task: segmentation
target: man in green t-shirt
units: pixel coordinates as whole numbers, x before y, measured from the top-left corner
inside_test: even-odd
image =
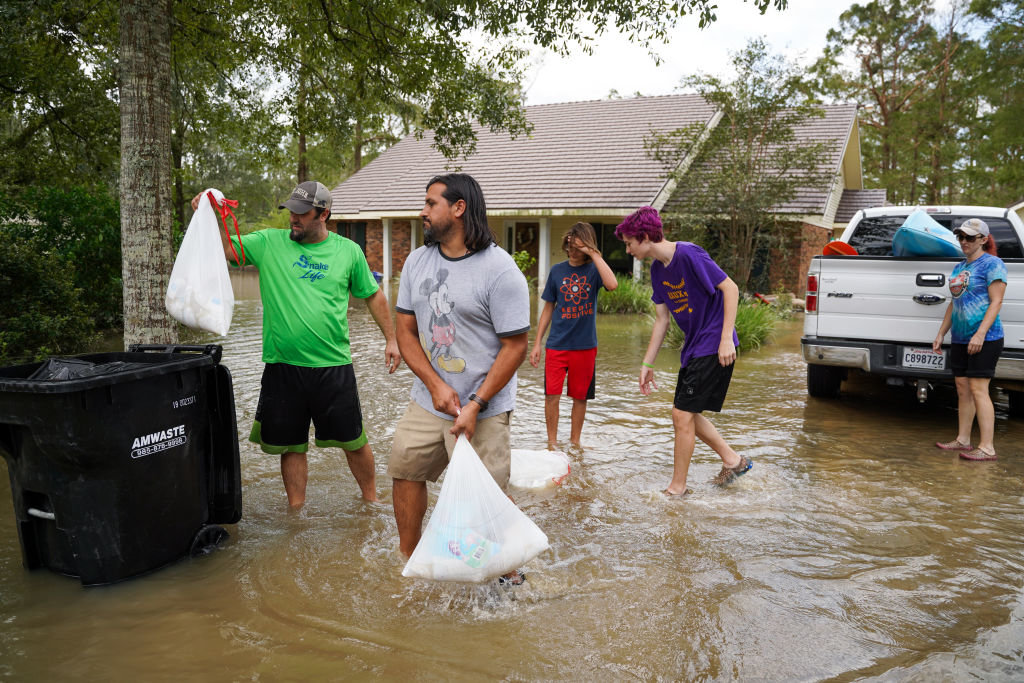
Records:
[[[264,452],[281,456],[281,471],[290,507],[303,506],[308,472],[307,457],[309,424],[314,423],[316,446],[342,448],[365,501],[377,501],[373,455],[363,425],[356,380],[351,363],[347,315],[349,294],[365,300],[369,311],[386,339],[385,358],[391,374],[402,361],[387,300],[374,278],[360,248],[354,242],[326,229],[326,220],[330,217],[331,197],[327,187],[311,180],[297,186],[280,208],[290,211],[290,230],[263,230],[244,235],[240,240],[221,231],[222,247],[230,265],[251,264],[258,266],[263,315],[263,360],[266,364],[261,383],[261,391],[250,440],[259,444]],[[193,210],[205,199],[202,193],[192,200]]]

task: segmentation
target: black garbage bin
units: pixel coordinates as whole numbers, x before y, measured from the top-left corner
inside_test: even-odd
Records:
[[[219,524],[233,524],[241,518],[241,482],[233,390],[229,370],[220,363],[220,346],[137,346],[124,353],[85,354],[52,367],[40,363],[0,368],[0,451],[7,461],[24,564],[29,569],[43,567],[79,578],[85,586],[111,583],[162,567],[198,550],[226,535]],[[59,378],[72,374],[72,379],[41,379],[40,374]],[[75,364],[93,367],[76,374]]]

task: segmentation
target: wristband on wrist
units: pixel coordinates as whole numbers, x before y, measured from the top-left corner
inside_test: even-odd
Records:
[[[475,402],[479,405],[481,410],[486,410],[488,407],[490,401],[486,400],[474,393],[470,393],[469,400]]]
[[[641,364],[642,366],[653,369],[655,366],[652,364],[642,361]]]

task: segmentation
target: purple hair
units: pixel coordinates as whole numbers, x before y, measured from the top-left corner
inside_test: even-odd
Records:
[[[624,241],[628,236],[642,242],[644,237],[655,243],[662,241],[664,235],[661,220],[657,210],[649,206],[643,206],[628,216],[615,228],[615,237]]]

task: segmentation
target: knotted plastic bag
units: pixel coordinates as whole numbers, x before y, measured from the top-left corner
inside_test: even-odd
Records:
[[[512,502],[496,483],[467,439],[461,436],[456,442],[437,503],[418,544],[402,572],[403,576],[449,581],[479,583],[505,574],[517,568],[549,547],[547,536]]]
[[[202,329],[223,336],[228,332],[233,314],[234,298],[223,248],[219,235],[220,225],[207,193],[212,193],[219,204],[224,201],[223,194],[213,188],[205,192],[190,222],[173,267],[165,299],[166,310],[175,319],[189,327]]]
[[[510,485],[521,488],[544,488],[561,485],[570,472],[570,461],[568,456],[561,451],[541,450],[511,449],[511,460]]]

